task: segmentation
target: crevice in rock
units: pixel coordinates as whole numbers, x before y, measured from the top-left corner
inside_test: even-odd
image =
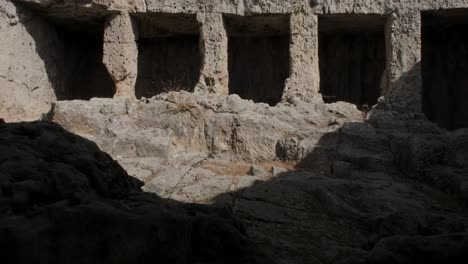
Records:
[[[185,178],[186,177],[196,168],[197,168],[202,164],[210,158],[208,156],[192,164],[190,168],[182,175],[175,185],[171,190],[167,198],[170,199],[174,193],[178,188]]]

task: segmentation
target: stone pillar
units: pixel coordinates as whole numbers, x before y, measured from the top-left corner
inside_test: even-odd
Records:
[[[228,37],[224,25],[222,14],[216,13],[207,13],[205,14],[199,14],[198,19],[202,24],[201,31],[201,37],[200,44],[202,56],[202,63],[200,79],[195,90],[196,93],[213,93],[223,95],[229,94],[228,85],[229,80],[228,75]]]
[[[116,92],[113,98],[124,98],[135,99],[135,87],[138,70],[138,53],[136,28],[133,23],[132,19],[128,13],[123,13],[110,18],[107,22],[104,35],[103,62],[105,65],[116,85]]]
[[[421,60],[421,16],[419,10],[409,10],[402,13],[395,12],[390,16],[387,27],[387,79],[383,81],[382,90],[385,99],[385,103],[390,105],[393,110],[409,112],[418,112],[422,111],[422,83]]]
[[[295,97],[308,101],[322,98],[319,92],[320,81],[318,43],[318,16],[310,12],[300,11],[291,15],[290,26],[291,33],[290,56],[290,76],[286,83],[285,90],[283,96],[283,101],[287,101]]]

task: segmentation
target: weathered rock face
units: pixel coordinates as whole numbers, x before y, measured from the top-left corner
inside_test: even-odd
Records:
[[[412,263],[416,262],[433,263],[438,263],[448,261],[452,263],[463,263],[468,256],[465,251],[468,245],[467,236],[459,235],[440,235],[442,236],[422,237],[410,237],[406,236],[396,237],[384,240],[377,245],[366,257],[359,259],[353,259],[343,262],[348,264],[355,263],[374,263],[378,264],[391,263]]]
[[[185,92],[174,92],[138,101],[116,101],[109,99],[94,99],[90,101],[56,102],[50,116],[52,121],[59,123],[67,129],[96,142],[104,150],[115,158],[135,176],[146,182],[148,186],[155,185],[163,193],[173,195],[177,183],[195,167],[204,167],[203,163],[209,161],[219,161],[239,163],[261,163],[275,161],[298,163],[303,167],[327,172],[337,164],[337,170],[342,171],[341,167],[369,171],[383,171],[400,174],[426,182],[441,190],[465,197],[464,192],[468,182],[462,149],[466,135],[466,130],[458,130],[452,133],[445,132],[419,115],[409,114],[405,116],[385,110],[373,109],[367,116],[353,105],[341,102],[332,104],[314,103],[281,104],[275,107],[243,100],[236,95],[231,95],[226,98],[218,96],[199,96]],[[207,199],[193,200],[188,193],[182,200],[193,202],[209,202],[213,195]],[[228,184],[218,191],[227,193],[233,187]]]
[[[231,218],[221,216],[221,211],[208,208],[198,208],[165,201],[154,195],[143,193],[138,180],[132,178],[113,160],[93,143],[66,131],[58,125],[49,123],[20,123],[16,124],[0,124],[0,244],[2,248],[0,255],[3,263],[81,263],[88,262],[111,263],[128,263],[137,260],[141,263],[253,263],[266,263],[270,261],[257,252],[241,233]]]
[[[36,120],[40,118],[43,113],[47,113],[50,109],[51,103],[56,100],[53,85],[56,80],[54,75],[48,76],[46,69],[54,66],[49,63],[54,60],[55,55],[52,51],[56,47],[53,38],[45,36],[51,34],[50,30],[44,22],[39,19],[30,19],[23,21],[15,5],[8,1],[2,1],[0,4],[0,68],[0,115],[7,120]],[[44,45],[48,45],[51,50],[45,54]],[[38,44],[35,40],[35,37],[40,39],[43,43]],[[42,34],[34,35],[41,32]]]
[[[194,95],[186,92],[174,92],[138,101],[116,101],[108,99],[94,99],[90,101],[56,102],[51,116],[52,120],[62,125],[68,130],[72,131],[95,141],[107,152],[115,157],[130,158],[158,157],[167,160],[177,160],[177,157],[188,156],[198,156],[237,161],[263,161],[279,159],[299,160],[307,155],[307,146],[299,146],[302,140],[311,142],[311,147],[323,134],[339,128],[346,121],[363,121],[364,115],[353,105],[342,102],[328,105],[322,103],[312,104],[299,102],[295,105],[282,104],[275,107],[243,100],[238,95],[231,95],[227,97]],[[295,141],[290,147],[303,149],[290,149],[286,142]],[[297,154],[288,154],[292,150]]]
[[[7,248],[4,259],[27,264],[33,259],[45,262],[66,262],[70,257],[78,262],[128,263],[136,260],[171,263],[266,263],[250,246],[240,230],[273,257],[268,263],[385,263],[390,255],[397,256],[396,263],[457,259],[467,253],[468,132],[465,127],[466,108],[460,101],[464,94],[466,59],[463,32],[468,0],[399,1],[339,0],[328,1],[232,0],[136,0],[132,1],[102,0],[73,1],[45,0],[9,0],[0,2],[0,117],[8,121],[46,118],[95,143],[144,184],[142,193],[115,162],[89,142],[72,136],[53,125],[0,125],[0,171],[0,211],[0,247]],[[219,218],[219,208],[225,208],[236,220]],[[450,32],[433,30],[435,24],[449,26]],[[340,102],[324,104],[322,94]],[[200,204],[193,211],[181,202]],[[449,132],[430,122],[427,118],[453,131]],[[445,100],[432,107],[440,95]],[[444,61],[448,66],[431,67]],[[434,52],[442,47],[445,55]],[[73,236],[72,244],[63,242]]]
[[[134,31],[134,23],[128,14],[114,16],[108,20],[104,35],[104,52],[103,61],[112,77],[116,85],[116,90],[115,97],[135,98],[134,88],[136,83],[137,73],[137,68],[138,48],[135,41],[136,37]]]
[[[77,263],[96,260],[102,263],[125,263],[137,257],[144,263],[159,259],[164,263],[299,263],[385,263],[390,256],[398,256],[397,263],[447,259],[457,262],[466,253],[468,217],[465,205],[467,176],[466,151],[467,133],[464,129],[449,134],[416,116],[403,117],[386,111],[371,113],[367,119],[353,105],[342,103],[328,105],[299,103],[293,108],[290,104],[271,107],[242,100],[237,97],[204,97],[186,93],[171,93],[139,102],[105,99],[56,103],[51,118],[67,128],[95,141],[130,172],[145,183],[144,189],[174,200],[214,205],[194,206],[168,201],[139,190],[140,182],[129,177],[121,167],[92,142],[71,134],[56,125],[45,123],[21,124],[0,124],[0,233],[1,257],[8,263],[29,263],[32,259],[55,263],[71,259]],[[224,211],[234,216],[242,231],[235,227],[232,218],[219,216]]]
[[[2,201],[1,214],[13,212],[26,212],[36,205],[51,204],[66,200],[82,202],[100,198],[112,198],[116,199],[138,189],[137,180],[133,183],[122,168],[107,155],[99,150],[94,143],[83,139],[78,141],[76,136],[66,132],[57,125],[37,123],[32,125],[24,124],[8,125],[2,124],[0,135],[2,148],[1,159]],[[23,164],[20,168],[17,164]]]
[[[144,190],[179,201],[227,207],[245,227],[247,234],[259,245],[272,254],[279,263],[335,263],[368,259],[381,261],[390,252],[398,251],[403,260],[423,260],[427,253],[437,259],[449,255],[454,258],[464,254],[467,220],[466,208],[468,177],[464,147],[467,136],[466,129],[448,133],[417,114],[402,115],[396,112],[374,109],[366,116],[353,105],[341,102],[333,104],[313,103],[280,104],[275,107],[243,100],[236,96],[206,96],[174,92],[139,101],[116,101],[109,99],[94,99],[90,101],[56,102],[51,118],[66,128],[98,143],[100,147],[113,156],[129,173],[145,183]],[[408,244],[420,252],[408,255],[400,250]],[[457,236],[444,236],[455,232]],[[410,244],[407,239],[416,239]],[[458,245],[449,248],[443,245]]]
[[[437,61],[436,55],[422,56],[423,39],[431,42],[431,38],[422,38],[421,28],[428,28],[423,18],[434,13],[441,24],[451,23],[455,27],[463,27],[463,13],[468,7],[466,0],[449,1],[441,0],[382,1],[357,0],[337,1],[274,1],[270,0],[254,1],[224,0],[185,1],[173,0],[164,1],[136,0],[132,1],[102,0],[77,1],[35,0],[7,0],[2,3],[3,33],[1,54],[3,69],[0,73],[3,77],[2,114],[8,120],[37,119],[50,108],[50,104],[67,89],[79,89],[80,91],[67,91],[75,99],[88,99],[92,97],[119,97],[130,98],[148,96],[169,90],[186,90],[198,93],[224,95],[235,93],[247,99],[274,104],[290,100],[319,101],[323,98],[320,89],[328,97],[359,104],[375,104],[378,97],[383,96],[378,104],[400,112],[421,112],[423,103],[423,77],[421,70],[422,61]],[[87,61],[84,67],[70,61],[69,53],[73,53],[71,58],[81,58],[87,49],[84,44],[81,51],[61,50],[65,43],[54,36],[64,24],[85,28],[100,28],[102,40],[93,44],[103,43],[102,51],[93,56],[102,59],[109,76],[99,73],[104,67],[99,61]],[[348,48],[351,53],[349,60],[355,67],[348,69],[343,68],[333,52],[319,47],[319,38],[324,39],[319,32],[336,32],[331,35],[340,45],[329,45],[341,50]],[[366,48],[354,37],[338,37],[343,24],[366,36],[372,35],[374,25],[379,25],[379,33],[372,38],[373,45]],[[449,128],[463,127],[466,109],[461,106],[448,111],[457,112],[457,126],[446,126],[446,120],[428,110],[426,112],[431,119]],[[459,70],[437,72],[438,80],[451,79],[459,86],[465,86],[466,80],[456,75]],[[94,79],[112,79],[114,85],[86,82],[87,70],[70,70],[83,68],[98,73]],[[164,49],[172,47],[166,52],[148,48],[147,29]],[[464,58],[464,49],[451,49],[447,57]],[[72,84],[84,80],[81,86],[92,87],[88,89],[67,85],[70,76],[74,77]],[[175,38],[184,39],[182,47],[166,44]],[[183,17],[192,16],[190,28],[197,32],[188,32]],[[24,65],[38,73],[33,76],[24,74]],[[318,23],[329,17],[345,23]],[[232,30],[231,17],[235,18],[239,30]],[[177,18],[178,23],[167,23],[166,16]],[[371,75],[359,74],[358,68],[363,72],[373,70]],[[331,82],[334,71],[339,77],[336,82]],[[187,65],[183,65],[180,57],[187,57]],[[94,22],[101,19],[107,23],[99,25]],[[277,35],[283,36],[281,41],[275,41]],[[467,64],[465,60],[460,59],[461,66]],[[425,83],[433,83],[430,76]],[[247,43],[252,47],[241,49]],[[268,19],[255,20],[256,16]],[[444,108],[449,108],[446,103],[440,105]],[[77,33],[68,27],[72,35]],[[347,72],[355,78],[347,78]],[[429,97],[425,102],[432,105]],[[437,92],[428,92],[430,97]],[[254,66],[263,64],[271,67]],[[193,37],[189,42],[187,34]],[[282,19],[269,19],[276,16]],[[429,85],[426,89],[435,90]],[[282,31],[278,32],[278,24]]]

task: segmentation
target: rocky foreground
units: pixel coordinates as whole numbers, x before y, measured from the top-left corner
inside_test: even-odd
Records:
[[[155,195],[141,192],[141,182],[131,177],[113,160],[92,142],[67,132],[55,123],[0,124],[0,263],[267,263],[247,240],[231,217],[219,210],[184,205],[162,199]]]
[[[415,263],[464,263],[468,254],[468,211],[466,206],[468,176],[468,130],[449,132],[440,129],[416,114],[393,113],[382,105],[365,114],[345,102],[327,105],[320,102],[292,102],[274,107],[242,100],[235,95],[224,98],[199,96],[186,93],[171,93],[138,101],[101,100],[58,102],[50,114],[49,119],[83,137],[76,136],[51,123],[0,124],[0,231],[1,259],[11,263],[81,263],[85,262],[116,263]],[[93,141],[117,161],[112,159],[89,140]]]

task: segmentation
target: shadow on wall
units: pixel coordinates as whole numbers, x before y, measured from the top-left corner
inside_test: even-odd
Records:
[[[462,45],[454,41],[454,39],[463,38],[464,34],[458,34],[459,30],[445,32],[446,36],[442,38],[438,31],[428,33],[426,28],[423,38],[422,61],[418,63],[408,72],[392,84],[387,83],[387,87],[392,87],[386,90],[386,99],[378,103],[378,107],[389,109],[402,113],[423,112],[429,120],[448,130],[454,130],[462,128],[468,128],[468,109],[463,100],[468,90],[466,89],[468,82],[466,75],[468,71],[468,54]],[[468,42],[465,38],[462,43]]]
[[[378,101],[376,107],[379,109],[391,110],[403,115],[410,113],[421,113],[422,105],[422,87],[421,66],[421,62],[419,62],[412,68],[398,79],[391,83],[390,82],[389,77],[383,79],[382,90],[384,98]]]
[[[89,18],[83,21],[77,21],[71,20],[65,16],[61,17],[43,17],[32,14],[26,9],[18,5],[18,9],[24,26],[35,42],[37,52],[45,64],[46,73],[58,100],[88,100],[94,97],[112,98],[115,92],[115,84],[102,61],[103,53],[103,38],[105,15],[95,18]]]

